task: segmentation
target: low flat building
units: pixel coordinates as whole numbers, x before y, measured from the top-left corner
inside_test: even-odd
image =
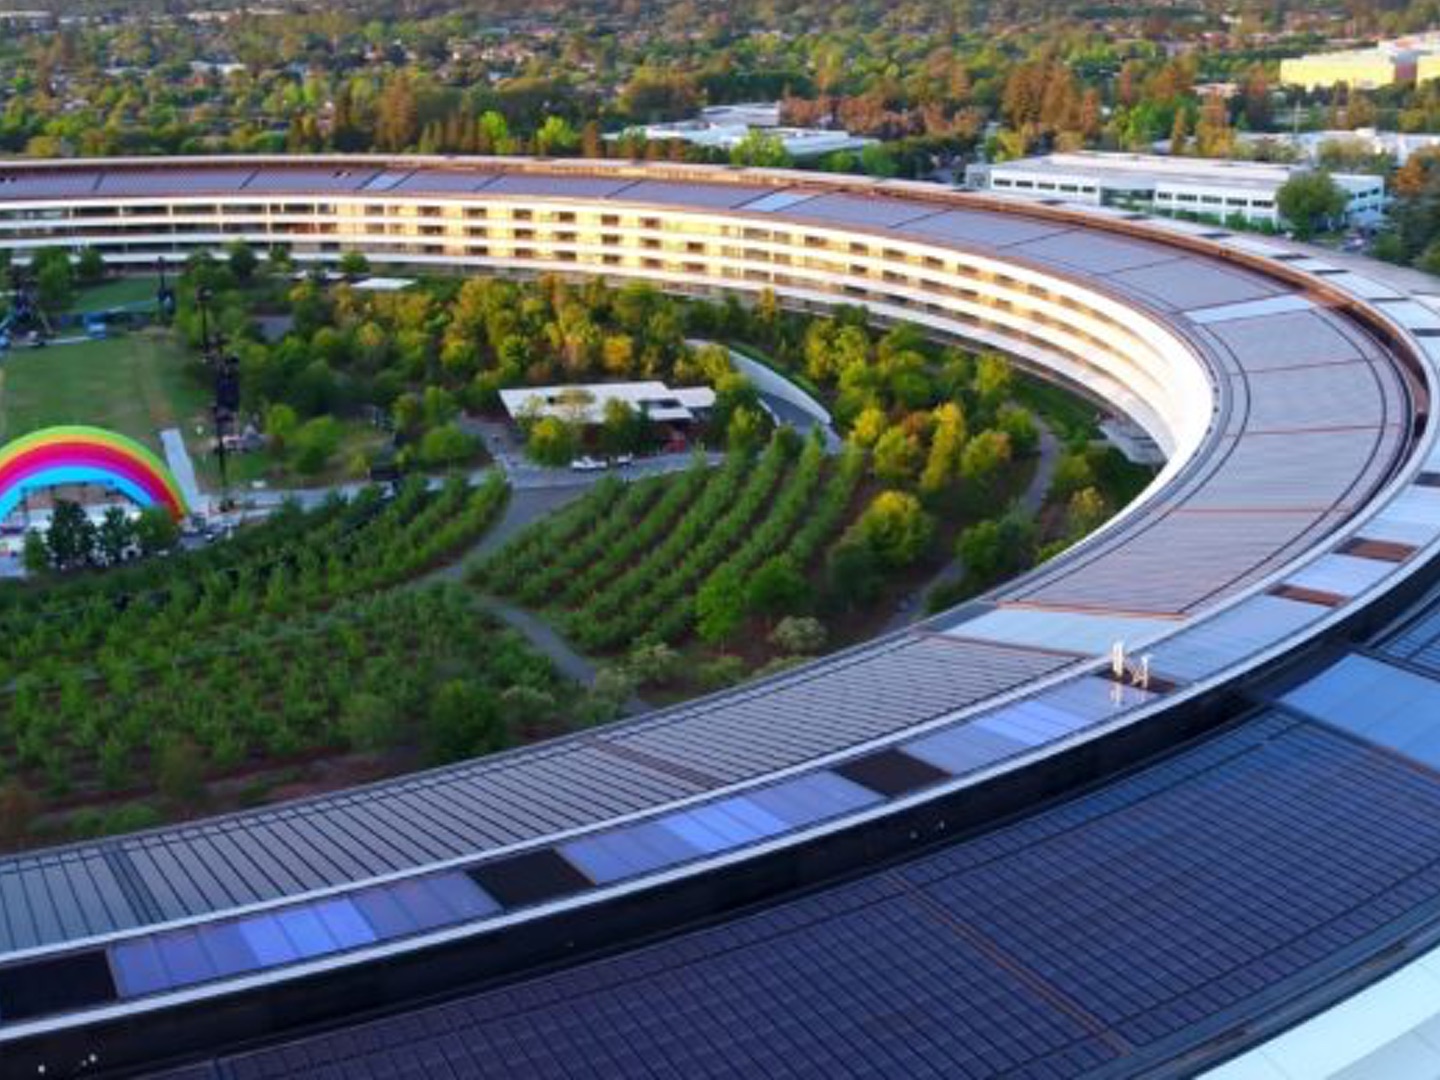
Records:
[[[877,140],[852,135],[845,131],[816,128],[783,127],[767,124],[754,124],[731,119],[716,121],[703,117],[695,119],[647,125],[631,130],[640,133],[649,141],[679,140],[695,145],[727,152],[732,151],[756,129],[778,139],[791,159],[813,158],[841,151],[857,151]],[[621,137],[613,135],[606,137],[612,141]]]
[[[700,119],[715,125],[742,126],[753,128],[776,128],[780,126],[780,102],[753,102],[721,105],[706,107],[701,110]]]
[[[715,391],[708,387],[671,388],[659,381],[634,382],[511,388],[500,391],[501,401],[510,417],[515,420],[555,417],[586,426],[603,424],[607,403],[620,400],[654,422],[688,424],[703,420],[703,414],[715,405]]]
[[[1238,214],[1250,223],[1281,224],[1276,198],[1279,188],[1305,168],[1301,166],[1154,155],[1078,152],[1054,154],[996,164],[972,166],[966,172],[967,187],[1094,205],[1119,205],[1168,214],[1193,214],[1224,219]],[[1331,177],[1349,196],[1345,217],[1351,224],[1371,224],[1383,215],[1385,198],[1384,179],[1371,174],[1335,174]]]

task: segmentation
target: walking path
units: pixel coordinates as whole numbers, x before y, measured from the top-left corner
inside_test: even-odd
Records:
[[[193,513],[201,512],[206,505],[206,500],[199,486],[191,457],[185,445],[182,432],[177,428],[169,428],[161,431],[160,436],[166,460],[170,470],[174,476],[187,505]]]

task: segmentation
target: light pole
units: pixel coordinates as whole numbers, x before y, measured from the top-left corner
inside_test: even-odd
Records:
[[[197,291],[197,305],[201,316],[202,352],[206,363],[212,368],[215,377],[212,415],[214,419],[217,462],[219,467],[221,488],[220,508],[223,513],[233,506],[228,475],[228,452],[226,444],[226,432],[237,413],[240,402],[238,357],[224,350],[224,337],[217,332],[212,338],[210,330],[209,306],[213,291],[207,286],[201,286]]]

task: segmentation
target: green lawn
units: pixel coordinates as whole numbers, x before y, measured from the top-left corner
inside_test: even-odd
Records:
[[[57,424],[91,424],[135,437],[160,452],[159,429],[177,426],[193,431],[194,421],[205,414],[210,394],[188,353],[161,331],[145,331],[93,341],[54,345],[39,349],[15,348],[0,363],[0,443],[36,429]]]
[[[140,302],[155,302],[159,280],[153,276],[118,278],[79,291],[69,310],[78,314],[107,310]]]

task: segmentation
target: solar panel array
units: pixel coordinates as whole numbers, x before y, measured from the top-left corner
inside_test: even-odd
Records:
[[[1440,779],[1312,723],[1272,712],[1101,791],[903,866],[667,942],[451,1003],[215,1062],[217,1077],[466,1075],[589,1076],[626,1075],[908,1076],[1081,1075],[1105,1065],[1140,1061],[1186,1031],[1217,1033],[1236,1007],[1260,993],[1281,991],[1315,964],[1440,892]]]

